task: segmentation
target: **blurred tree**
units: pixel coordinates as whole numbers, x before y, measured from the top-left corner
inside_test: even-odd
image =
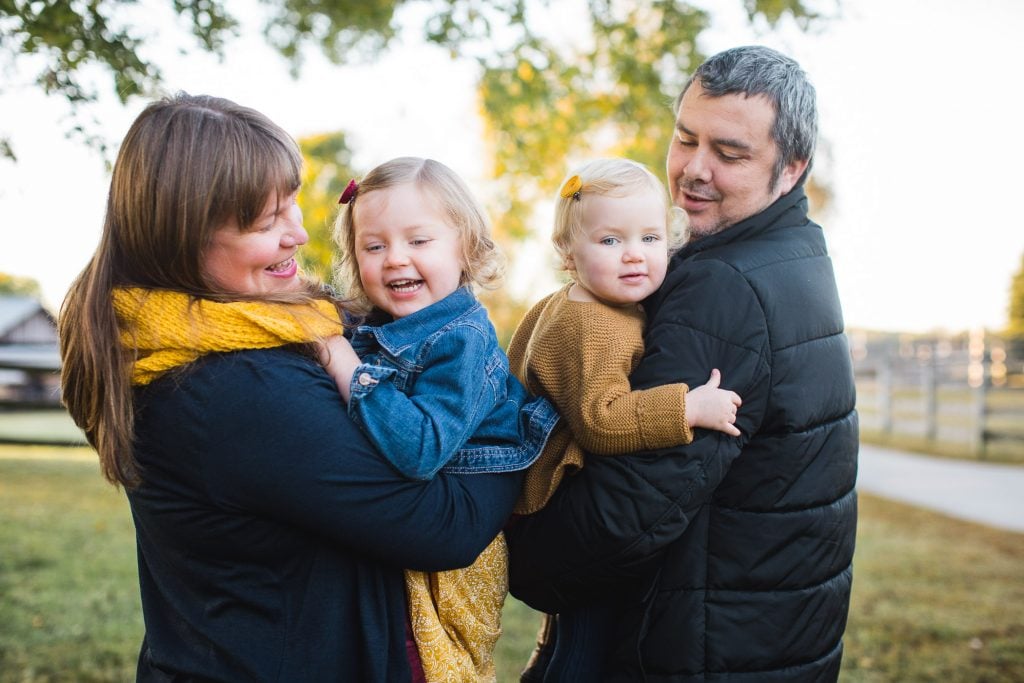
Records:
[[[589,46],[573,51],[545,34],[544,12],[556,3],[546,0],[440,0],[428,4],[433,13],[422,26],[428,40],[448,48],[453,55],[475,57],[485,67],[480,87],[484,112],[491,120],[496,153],[495,175],[519,175],[540,169],[550,177],[552,163],[525,160],[525,155],[544,160],[543,151],[573,150],[583,144],[584,133],[608,123],[620,140],[617,151],[648,162],[662,153],[667,136],[661,123],[666,99],[674,97],[682,81],[682,73],[700,58],[695,39],[708,23],[707,12],[678,0],[656,0],[646,3],[624,3],[613,0],[586,0],[583,20],[590,25]],[[122,103],[137,95],[151,95],[161,83],[161,70],[139,50],[147,36],[142,27],[126,23],[125,11],[135,0],[0,0],[0,59],[8,69],[19,64],[37,71],[34,83],[46,93],[66,98],[75,114],[81,104],[97,100],[98,92],[83,75],[90,66],[111,77],[114,91]],[[265,0],[264,39],[288,60],[297,75],[305,46],[318,47],[330,60],[340,63],[356,57],[370,58],[389,45],[397,33],[396,11],[405,5],[425,5],[424,0]],[[223,0],[169,0],[200,48],[219,55],[240,27]],[[820,16],[808,7],[812,0],[741,0],[751,22],[765,22],[771,28],[787,15],[805,27]],[[77,121],[71,131],[102,150],[106,143]],[[15,158],[9,139],[0,138],[0,155]]]
[[[266,13],[263,32],[267,42],[289,60],[293,74],[299,73],[305,48],[314,46],[335,62],[374,57],[398,34],[397,10],[406,6],[426,7],[430,13],[421,26],[428,40],[448,49],[452,55],[475,59],[482,67],[478,90],[486,137],[492,155],[490,204],[498,239],[514,259],[516,243],[529,234],[535,207],[552,196],[567,167],[579,157],[601,154],[632,156],[663,176],[664,154],[671,136],[670,107],[689,70],[703,59],[696,40],[709,23],[708,12],[681,0],[651,0],[643,3],[614,0],[579,0],[571,27],[552,15],[567,3],[537,0],[261,0]],[[96,100],[99,93],[82,78],[88,67],[109,75],[119,100],[155,93],[161,82],[160,68],[139,52],[147,34],[122,18],[134,0],[0,0],[0,69],[20,63],[39,69],[34,83],[46,93],[67,99],[74,116],[81,104]],[[225,0],[170,0],[173,9],[182,16],[199,48],[219,55],[239,27]],[[769,31],[787,17],[805,29],[824,16],[817,8],[837,6],[841,0],[738,0],[755,28]],[[333,202],[322,204],[310,190],[302,197],[308,224],[315,233],[329,222]],[[327,166],[347,166],[347,147],[334,148],[326,135],[323,149],[309,151],[326,159],[324,169],[312,170],[318,182],[330,175]],[[106,143],[76,118],[70,132],[105,152]],[[318,238],[310,249],[310,267],[329,263]],[[14,159],[15,151],[0,129],[0,155]],[[816,183],[810,190],[827,200],[827,187]],[[341,188],[324,186],[326,196]],[[330,178],[337,184],[347,173]]]
[[[41,287],[37,281],[29,277],[12,275],[0,272],[0,294],[11,294],[32,296],[37,298],[41,296]]]
[[[334,256],[336,252],[331,233],[338,207],[337,200],[348,181],[357,176],[352,167],[351,159],[352,155],[343,132],[336,132],[303,137],[297,141],[304,158],[303,184],[297,201],[303,213],[304,225],[310,237],[309,243],[299,252],[303,267],[306,271],[317,275],[327,283],[333,280]]]
[[[35,72],[34,83],[47,94],[65,98],[70,106],[72,122],[68,135],[77,136],[106,155],[108,142],[91,132],[94,127],[81,119],[82,105],[97,100],[99,93],[88,77],[101,73],[112,79],[113,91],[122,103],[137,95],[152,96],[163,82],[159,66],[145,56],[142,47],[148,35],[142,26],[129,24],[135,0],[0,0],[0,67],[8,73]],[[266,14],[263,31],[266,41],[290,61],[293,73],[297,73],[305,43],[316,45],[332,60],[341,61],[351,54],[371,56],[385,46],[395,33],[394,10],[408,0],[263,0]],[[200,49],[222,56],[227,41],[238,33],[239,23],[222,0],[169,0],[174,11],[181,17]],[[7,131],[0,130],[0,157],[17,159]]]
[[[1011,282],[1009,299],[1008,322],[1006,332],[1012,352],[1017,359],[1024,360],[1024,255],[1022,255],[1020,265]]]
[[[551,201],[569,168],[584,157],[623,156],[638,160],[665,180],[665,156],[672,133],[672,108],[689,72],[704,59],[696,41],[711,19],[706,11],[682,1],[660,0],[642,3],[587,0],[583,36],[571,45],[543,30],[559,22],[545,11],[555,8],[554,3],[514,3],[509,44],[481,53],[477,59],[483,67],[479,91],[486,140],[491,152],[492,205],[496,218],[496,233],[514,260],[517,245],[536,227],[550,219],[535,216],[537,208]],[[787,15],[805,30],[822,17],[803,0],[742,0],[750,22],[772,28]],[[458,52],[478,37],[483,20],[466,12],[459,3],[452,3],[432,29],[431,38]],[[488,303],[497,326],[503,319],[519,320],[523,304],[506,298]],[[825,209],[830,198],[829,185],[812,177],[807,188],[819,212]]]
[[[645,164],[664,179],[664,157],[672,134],[671,109],[689,71],[705,58],[697,46],[697,38],[710,22],[707,11],[677,0],[656,0],[644,3],[623,3],[612,0],[588,0],[589,33],[576,45],[566,45],[533,29],[527,11],[521,17],[521,32],[508,49],[495,50],[478,58],[484,68],[479,88],[487,139],[493,151],[492,173],[500,198],[500,232],[516,239],[528,234],[533,210],[539,201],[550,199],[575,159],[603,155],[627,156]],[[771,28],[787,15],[805,29],[821,17],[803,0],[742,0],[750,22],[764,22]],[[809,188],[818,201],[828,201],[828,186],[818,183]],[[467,28],[446,34],[454,50],[466,37]],[[473,26],[453,19],[446,26]]]

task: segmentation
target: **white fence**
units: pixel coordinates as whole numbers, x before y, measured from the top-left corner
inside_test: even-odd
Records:
[[[974,456],[983,457],[994,447],[1024,451],[1024,363],[1010,361],[1001,340],[982,333],[949,338],[897,336],[866,338],[851,332],[861,425],[863,431],[948,445],[960,445]]]

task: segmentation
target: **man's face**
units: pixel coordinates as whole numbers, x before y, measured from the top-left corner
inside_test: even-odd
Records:
[[[770,134],[776,114],[769,100],[762,96],[747,97],[737,94],[714,97],[706,96],[699,82],[694,82],[682,97],[676,122],[676,130],[667,155],[667,174],[673,202],[687,213],[691,239],[698,239],[721,231],[761,211],[793,188],[806,167],[808,161],[795,161],[785,167],[775,183],[770,182],[778,150]]]

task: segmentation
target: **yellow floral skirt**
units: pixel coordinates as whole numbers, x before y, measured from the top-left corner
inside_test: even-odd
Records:
[[[470,567],[443,572],[429,573],[406,570],[405,575],[412,629],[422,663],[426,679],[430,683],[496,681],[493,653],[501,631],[501,611],[508,588],[508,567],[507,548],[503,534],[499,534]]]

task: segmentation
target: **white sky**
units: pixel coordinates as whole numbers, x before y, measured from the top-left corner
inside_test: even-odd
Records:
[[[824,221],[849,327],[915,331],[1004,326],[1010,282],[1024,255],[1024,221],[1014,199],[1024,190],[1021,77],[1024,61],[1019,46],[1024,4],[1018,0],[899,0],[844,0],[842,17],[811,36],[791,29],[760,35],[746,27],[736,0],[730,14],[719,13],[701,45],[708,54],[735,45],[760,41],[791,54],[806,68],[818,90],[822,136],[830,155],[818,163],[835,190],[834,204]],[[402,43],[371,65],[334,67],[312,54],[297,81],[289,77],[286,64],[261,42],[257,30],[230,43],[224,64],[203,53],[158,58],[169,89],[221,95],[261,110],[295,136],[345,129],[360,167],[367,168],[388,158],[405,154],[439,158],[479,188],[484,164],[474,87],[476,66],[450,61],[445,52],[420,46],[414,29]],[[65,106],[30,89],[6,84],[0,100],[0,130],[12,136],[20,162],[0,161],[0,271],[39,279],[48,305],[55,309],[97,244],[109,179],[97,154],[63,137]],[[116,143],[146,102],[136,101],[123,108],[111,101],[98,109],[107,138]],[[176,20],[160,1],[151,0],[137,10],[149,26],[165,26]],[[188,40],[154,28],[148,46],[158,54],[171,54]],[[542,216],[536,228],[542,236],[550,229]]]

